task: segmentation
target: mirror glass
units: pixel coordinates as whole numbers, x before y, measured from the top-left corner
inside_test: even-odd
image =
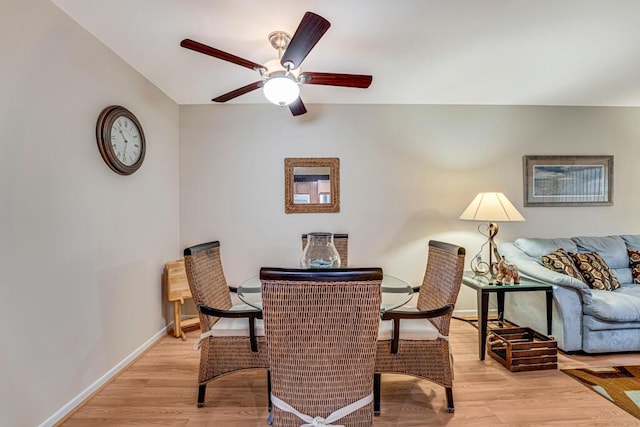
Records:
[[[285,213],[339,212],[339,159],[335,158],[285,158]]]
[[[329,167],[293,167],[293,173],[294,177],[293,200],[293,204],[303,204],[330,203],[331,196],[330,181],[331,172]]]

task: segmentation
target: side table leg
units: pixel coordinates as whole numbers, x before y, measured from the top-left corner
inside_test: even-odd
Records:
[[[552,310],[553,294],[553,290],[551,289],[545,291],[546,295],[546,300],[547,322],[547,334],[549,337],[552,333]]]
[[[484,361],[486,350],[487,329],[488,317],[488,311],[489,293],[482,290],[478,290],[477,292],[478,324],[478,329],[479,351],[479,359]]]
[[[505,296],[505,292],[501,290],[498,290],[496,294],[497,296],[498,321],[498,325],[500,328],[504,327],[504,316]]]

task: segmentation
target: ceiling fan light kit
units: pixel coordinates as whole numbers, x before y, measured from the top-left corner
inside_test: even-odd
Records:
[[[271,43],[272,47],[278,51],[278,58],[265,62],[265,70],[261,73],[265,79],[263,87],[263,93],[266,99],[272,103],[281,106],[286,106],[292,103],[299,97],[300,91],[298,84],[298,80],[299,70],[290,70],[284,67],[281,62],[282,54],[290,43],[291,37],[287,32],[277,31],[269,34],[268,38]]]
[[[269,34],[268,38],[271,44],[278,52],[278,59],[269,60],[264,66],[254,62],[203,44],[190,39],[185,39],[180,43],[182,47],[215,57],[257,71],[262,79],[214,98],[213,102],[225,102],[262,87],[265,97],[271,102],[280,106],[289,106],[291,113],[295,116],[303,114],[307,111],[300,97],[300,84],[311,84],[359,88],[368,88],[372,81],[372,76],[367,75],[309,72],[300,73],[300,65],[331,25],[325,18],[311,12],[306,12],[293,36],[281,31],[276,31]]]
[[[277,105],[286,106],[292,103],[299,97],[300,89],[296,80],[288,75],[276,75],[268,78],[263,85],[263,92],[265,97],[271,102]]]

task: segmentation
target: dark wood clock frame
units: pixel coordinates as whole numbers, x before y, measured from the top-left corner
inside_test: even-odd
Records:
[[[101,155],[106,164],[115,172],[121,175],[130,175],[137,171],[144,161],[146,149],[146,141],[142,127],[136,116],[130,111],[124,107],[116,105],[112,105],[104,109],[99,116],[96,127],[96,132],[97,144]],[[132,165],[126,165],[119,160],[113,150],[111,143],[111,134],[112,126],[116,120],[121,117],[127,117],[134,123],[140,133],[141,143],[141,154],[138,160]]]

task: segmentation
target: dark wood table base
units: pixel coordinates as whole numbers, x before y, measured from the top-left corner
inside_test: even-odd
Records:
[[[552,313],[553,289],[551,285],[539,282],[529,279],[521,278],[521,283],[516,285],[493,285],[490,276],[480,276],[476,275],[472,272],[465,272],[463,276],[463,284],[476,290],[477,294],[478,326],[479,354],[480,361],[485,359],[487,334],[489,303],[489,295],[494,292],[497,298],[498,312],[498,320],[500,327],[504,318],[505,293],[510,292],[521,292],[544,291],[546,298],[546,309],[547,335],[552,335]]]

